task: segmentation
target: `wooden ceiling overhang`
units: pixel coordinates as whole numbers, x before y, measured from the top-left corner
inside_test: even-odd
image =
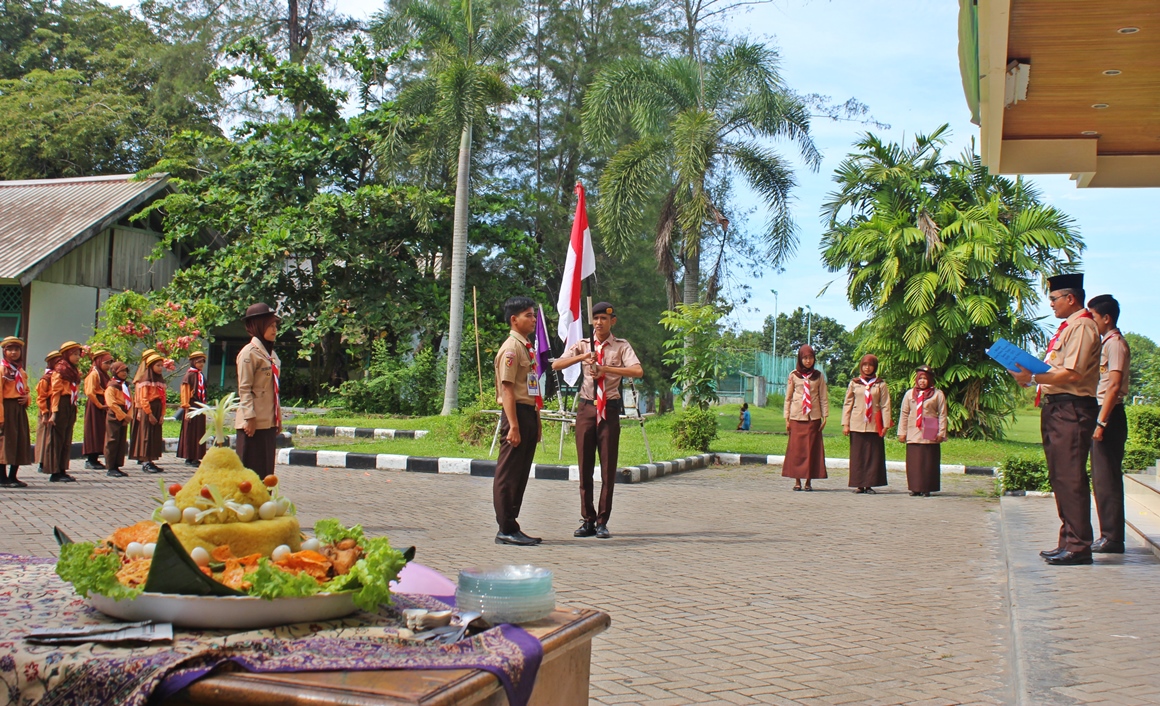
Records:
[[[1160,3],[1155,0],[977,0],[979,115],[983,164],[1002,174],[1070,174],[1079,187],[1160,187]],[[1015,62],[1028,65],[1025,98],[1010,105],[1009,67]]]

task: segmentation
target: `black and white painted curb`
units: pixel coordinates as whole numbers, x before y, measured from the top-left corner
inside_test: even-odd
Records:
[[[284,465],[371,470],[387,470],[441,474],[470,475],[484,477],[494,477],[496,461],[489,460],[437,457],[420,457],[390,454],[374,454],[338,451],[281,448],[278,452],[277,464]],[[646,482],[677,473],[704,468],[714,464],[729,465],[783,465],[784,456],[774,456],[721,453],[708,453],[675,460],[620,468],[617,475],[617,482],[629,484]],[[531,478],[547,480],[579,481],[579,468],[575,465],[533,464]],[[942,465],[941,472],[948,474],[994,475],[994,468],[956,465]],[[827,467],[837,469],[850,467],[848,459],[826,459]],[[888,470],[905,471],[904,462],[887,462]],[[597,469],[596,478],[601,477]]]
[[[292,435],[322,437],[340,437],[374,439],[419,439],[424,437],[430,432],[426,430],[401,430],[382,428],[371,428],[336,426],[317,425],[284,425],[284,431]]]
[[[276,442],[277,448],[285,448],[290,446],[292,441],[290,434],[284,431],[278,435]],[[78,459],[83,458],[83,442],[77,442],[73,441],[70,453],[70,459]],[[164,438],[164,451],[167,453],[176,453],[178,442],[178,438]],[[229,445],[231,448],[236,447],[236,435],[229,435]]]

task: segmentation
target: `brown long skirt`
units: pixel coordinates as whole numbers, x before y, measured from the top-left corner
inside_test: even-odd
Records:
[[[26,409],[17,399],[3,399],[4,412],[3,443],[0,447],[0,464],[21,466],[32,464],[33,458],[30,437],[30,431]]]
[[[90,399],[86,401],[83,434],[83,443],[82,454],[86,456],[93,454],[103,454],[105,445],[106,419],[106,412],[100,408]]]
[[[157,420],[157,424],[150,424],[143,410],[138,410],[138,417],[134,422],[135,433],[130,453],[130,458],[143,462],[155,461],[163,456],[164,448],[163,428],[161,418],[163,408],[161,399],[155,399],[150,402],[150,411]]]
[[[941,443],[921,444],[911,443],[906,446],[906,468],[908,488],[910,492],[927,493],[941,491]]]
[[[873,432],[857,432],[851,431],[849,436],[850,442],[850,458],[849,487],[858,488],[884,486],[888,484],[886,466],[884,438]]]
[[[70,462],[73,434],[76,418],[76,407],[62,396],[56,415],[56,422],[52,425],[46,425],[47,434],[41,462],[45,471],[51,474],[67,472]]]
[[[237,430],[236,439],[236,452],[241,459],[244,467],[254,471],[263,479],[274,473],[276,458],[276,452],[277,428],[273,428],[257,430],[252,437],[248,436],[241,430]]]
[[[182,420],[182,426],[178,442],[176,457],[199,462],[205,455],[206,447],[205,443],[200,443],[200,439],[204,436],[206,428],[206,419],[204,415],[199,415],[191,419],[188,415],[188,409]]]
[[[36,441],[34,451],[34,461],[38,464],[43,464],[43,459],[44,449],[47,444],[49,433],[46,423],[48,415],[38,414],[37,433]]]
[[[126,422],[118,420],[114,414],[106,411],[106,421],[105,446],[103,452],[105,458],[106,466],[111,469],[119,469],[125,462],[127,450],[127,426]]]
[[[783,477],[799,479],[827,479],[824,448],[820,419],[810,421],[790,421],[788,443],[782,473]]]

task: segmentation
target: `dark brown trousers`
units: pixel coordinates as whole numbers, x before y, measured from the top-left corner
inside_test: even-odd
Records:
[[[1087,463],[1098,412],[1096,398],[1073,398],[1060,400],[1054,397],[1045,401],[1041,409],[1041,432],[1050,481],[1061,523],[1058,546],[1066,550],[1080,553],[1090,551],[1093,535],[1091,523],[1089,484]]]
[[[1091,450],[1091,472],[1101,536],[1109,541],[1123,543],[1125,539],[1125,522],[1123,464],[1125,446],[1128,434],[1126,414],[1122,404],[1114,407],[1107,421],[1102,440],[1093,440]]]
[[[493,481],[493,502],[499,531],[508,534],[520,531],[518,520],[538,441],[539,427],[538,413],[533,405],[516,404],[517,421],[521,438],[519,446],[513,446],[505,439],[511,427],[505,414],[501,415],[500,434],[502,440]]]
[[[580,502],[582,519],[591,524],[607,524],[611,513],[618,460],[621,400],[608,400],[605,422],[598,424],[596,404],[581,400],[577,414],[575,430],[580,479]],[[600,459],[602,483],[598,513],[594,503],[594,484],[595,462],[597,451]]]
[[[277,455],[276,447],[278,431],[275,427],[265,429],[256,430],[252,436],[247,436],[240,428],[236,433],[236,451],[242,462],[244,467],[253,471],[261,478],[265,478],[274,473]]]
[[[70,463],[73,433],[76,419],[76,406],[62,397],[59,404],[55,423],[47,426],[48,432],[42,458],[42,464],[45,471],[51,474],[68,472]]]
[[[127,453],[127,438],[128,426],[127,421],[118,420],[113,412],[105,411],[106,424],[104,453],[105,463],[109,469],[119,469],[124,465]]]

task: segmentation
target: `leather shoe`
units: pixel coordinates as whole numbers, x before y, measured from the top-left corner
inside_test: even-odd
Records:
[[[106,470],[106,466],[105,466],[99,461],[86,461],[84,467],[87,470]]]
[[[1125,546],[1124,542],[1119,542],[1111,541],[1106,538],[1101,537],[1092,544],[1091,551],[1095,553],[1123,554],[1125,551]]]
[[[116,468],[111,468],[107,470],[106,476],[111,477],[126,477],[129,475]]]
[[[604,524],[597,524],[595,528],[595,536],[599,539],[607,539],[611,537],[611,535],[606,525]]]
[[[518,530],[513,533],[508,533],[498,532],[495,538],[495,543],[519,546],[533,546],[540,543],[540,539],[531,537]]]
[[[1093,560],[1091,552],[1077,552],[1065,551],[1059,554],[1046,558],[1046,562],[1051,565],[1088,565],[1093,564]]]
[[[74,482],[77,480],[68,474],[63,472],[57,473],[50,474],[49,482]]]
[[[1038,552],[1041,557],[1046,559],[1051,557],[1056,556],[1064,552],[1066,550],[1062,547],[1057,547],[1050,550],[1045,550]]]
[[[145,473],[152,474],[158,474],[165,472],[161,468],[156,465],[151,461],[142,464],[142,469]]]
[[[593,524],[586,521],[583,521],[578,529],[574,533],[574,537],[580,538],[585,537],[590,537],[596,535],[596,530]]]

